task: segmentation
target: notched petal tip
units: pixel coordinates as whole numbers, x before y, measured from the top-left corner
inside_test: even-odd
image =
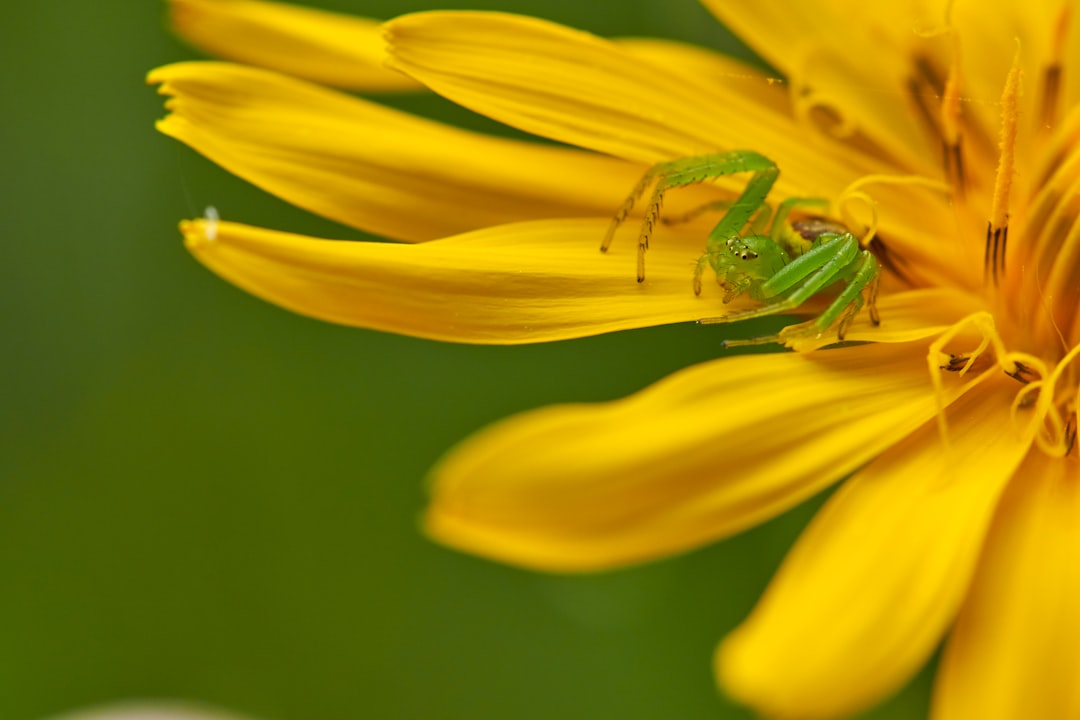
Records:
[[[158,126],[158,130],[186,144],[233,173],[295,205],[366,232],[404,241],[422,241],[527,219],[604,216],[612,212],[639,169],[596,154],[483,135],[428,120],[266,70],[225,62],[181,62],[153,70],[149,78],[168,99],[165,104],[170,113]]]
[[[379,92],[421,89],[419,85],[402,74],[388,71],[383,67],[384,51],[380,36],[380,21],[291,4],[256,0],[170,0],[171,22],[177,33],[191,44],[213,55],[243,63],[268,68],[323,84],[355,90]]]

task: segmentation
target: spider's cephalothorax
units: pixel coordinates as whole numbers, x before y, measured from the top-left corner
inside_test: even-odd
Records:
[[[638,282],[644,281],[644,255],[653,228],[658,220],[664,193],[670,189],[726,175],[747,172],[752,174],[741,195],[730,203],[715,204],[726,211],[706,240],[706,249],[696,265],[693,277],[694,293],[701,294],[701,279],[706,267],[711,267],[724,291],[724,303],[745,294],[763,305],[721,317],[702,318],[703,323],[730,322],[792,311],[823,290],[842,281],[844,287],[822,313],[808,324],[808,330],[820,336],[838,320],[837,337],[842,340],[851,321],[864,304],[863,294],[866,290],[872,323],[879,323],[875,303],[880,271],[877,260],[844,225],[823,217],[808,217],[789,223],[789,216],[795,208],[827,208],[827,201],[817,198],[787,198],[772,212],[765,200],[780,171],[770,159],[751,151],[733,151],[660,163],[647,171],[618,211],[600,248],[606,251],[618,227],[647,188],[655,184],[638,239]]]

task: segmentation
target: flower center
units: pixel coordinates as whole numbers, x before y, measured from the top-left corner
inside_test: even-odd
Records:
[[[1063,457],[1071,452],[1077,437],[1077,410],[1080,405],[1080,386],[1074,361],[1080,357],[1080,345],[1075,346],[1057,363],[1048,363],[1040,357],[1026,353],[1007,350],[990,312],[980,311],[966,317],[948,329],[931,343],[927,359],[938,402],[938,421],[943,440],[948,446],[948,427],[945,409],[950,401],[978,385],[1004,374],[1018,384],[1011,406],[1011,415],[1014,426],[1021,434],[1029,437],[1044,452],[1053,457]],[[947,347],[958,340],[977,343],[974,348],[965,352],[946,351]],[[959,386],[946,386],[945,376],[951,372],[962,378],[971,373],[975,376]]]

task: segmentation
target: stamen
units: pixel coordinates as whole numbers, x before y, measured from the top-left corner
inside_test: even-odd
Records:
[[[877,201],[861,188],[870,185],[900,185],[924,187],[948,195],[949,187],[942,182],[921,176],[873,174],[860,177],[842,190],[834,205],[835,212],[849,229],[855,229],[861,226],[867,227],[860,237],[860,246],[873,252],[881,265],[906,283],[912,284],[911,276],[901,267],[906,264],[903,258],[888,248],[886,243],[877,235],[879,221]],[[859,221],[849,207],[854,202],[863,203],[870,211],[870,221],[869,225]]]
[[[1008,351],[996,329],[992,313],[980,311],[969,315],[947,329],[929,345],[927,357],[928,367],[937,402],[937,417],[940,436],[945,447],[949,447],[948,430],[945,410],[949,402],[1000,370],[1024,384],[1013,402],[1012,413],[1014,424],[1018,424],[1016,416],[1019,409],[1030,406],[1041,400],[1041,395],[1034,395],[1045,382],[1041,379],[1047,377],[1047,369],[1044,360],[1026,353]],[[972,329],[982,338],[974,350],[960,354],[947,353],[944,348],[966,329]],[[947,402],[942,375],[942,371],[964,376],[975,367],[979,369],[979,375],[954,392]],[[992,352],[993,364],[984,370],[985,364],[978,362],[988,350]]]
[[[1042,81],[1039,119],[1044,131],[1052,128],[1056,122],[1060,103],[1062,84],[1062,73],[1065,41],[1070,17],[1070,9],[1068,5],[1063,3],[1057,20],[1051,45],[1050,62],[1044,70]]]
[[[950,447],[945,409],[947,405],[944,386],[940,372],[943,368],[950,372],[959,372],[962,376],[971,367],[982,353],[993,343],[996,354],[1000,357],[999,349],[1003,351],[1003,344],[996,332],[993,316],[988,312],[980,311],[966,317],[946,330],[930,344],[927,355],[927,361],[937,403],[936,412],[940,436],[943,444],[946,448]],[[958,335],[965,327],[973,327],[981,336],[981,342],[975,350],[956,357],[963,358],[963,364],[957,371],[942,365],[942,357],[954,357],[944,351],[945,346]],[[947,366],[952,363],[951,359],[945,362]],[[985,375],[984,372],[975,382]]]
[[[1044,383],[1045,387],[1041,389],[1036,402],[1036,416],[1041,419],[1046,432],[1038,434],[1035,439],[1040,448],[1047,454],[1053,457],[1062,457],[1070,451],[1075,438],[1075,430],[1071,431],[1074,437],[1070,439],[1069,421],[1063,417],[1058,405],[1057,397],[1058,387],[1063,375],[1070,365],[1080,357],[1080,344],[1070,350],[1045,378]],[[1075,413],[1072,409],[1068,414]]]
[[[1005,374],[1024,385],[1029,384],[1036,375],[1035,371],[1024,363],[1019,361],[1014,361],[1014,370],[1005,370]]]
[[[1015,170],[1015,151],[1018,117],[1018,105],[1020,77],[1020,52],[1018,43],[1012,66],[1008,74],[1001,100],[1002,110],[1002,123],[999,147],[1000,151],[990,215],[988,223],[984,259],[984,272],[991,277],[995,286],[1004,274],[1007,245],[1009,197]]]
[[[852,182],[841,191],[835,203],[836,211],[848,228],[855,228],[863,224],[849,211],[848,206],[855,201],[864,203],[871,212],[870,224],[860,238],[860,245],[865,248],[869,247],[877,232],[878,222],[877,203],[870,194],[863,191],[864,186],[877,184],[888,185],[918,186],[948,194],[950,188],[942,182],[921,176],[913,175],[900,175],[872,174],[863,176]]]

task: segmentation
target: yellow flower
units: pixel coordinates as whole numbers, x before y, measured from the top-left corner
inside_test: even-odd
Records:
[[[832,200],[834,216],[874,236],[885,273],[878,328],[860,315],[847,334],[856,344],[819,351],[831,338],[787,338],[798,352],[729,358],[686,369],[630,398],[606,404],[552,407],[509,419],[463,443],[434,470],[426,530],[442,543],[502,561],[549,571],[589,571],[645,561],[699,546],[771,518],[850,474],[801,537],[752,615],[720,645],[715,669],[725,690],[769,717],[835,717],[865,708],[900,686],[946,638],[932,710],[938,718],[1080,718],[1080,489],[1075,446],[1080,344],[1080,74],[1075,66],[1080,37],[1067,0],[866,3],[844,0],[773,4],[736,0],[706,0],[706,5],[786,77],[782,83],[747,65],[672,41],[606,41],[535,19],[493,13],[437,12],[408,15],[382,25],[247,0],[173,0],[178,27],[194,41],[226,56],[323,82],[355,88],[405,88],[417,83],[496,120],[573,148],[486,137],[410,116],[264,69],[223,63],[184,63],[153,71],[172,112],[158,127],[244,178],[300,206],[401,243],[323,241],[211,219],[183,223],[188,248],[211,270],[262,298],[319,319],[444,340],[485,343],[539,342],[724,314],[720,290],[691,293],[689,276],[707,228],[691,223],[658,229],[649,252],[647,282],[634,282],[635,227],[626,227],[607,256],[596,251],[612,213],[649,163],[736,147],[756,150],[776,161],[782,173],[771,199],[809,195]],[[732,177],[670,197],[672,214],[737,192],[746,178]],[[379,68],[386,38],[390,71]]]

